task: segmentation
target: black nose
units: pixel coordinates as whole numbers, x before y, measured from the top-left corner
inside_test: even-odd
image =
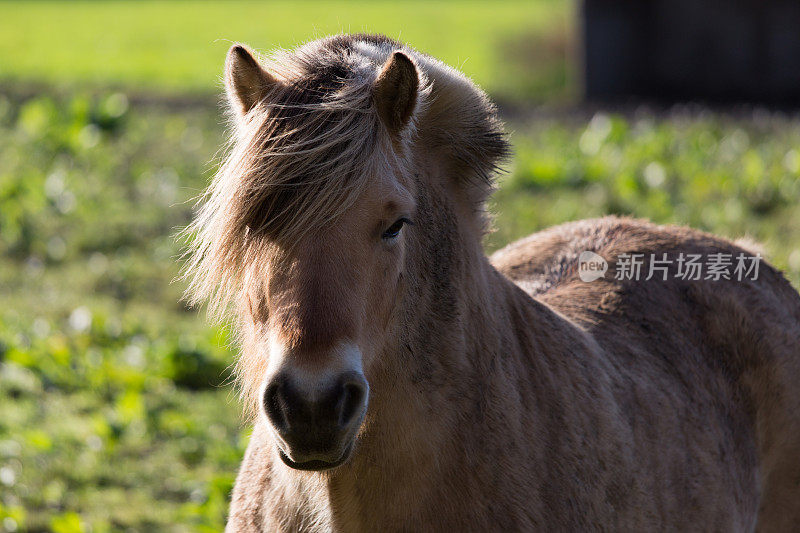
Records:
[[[275,431],[283,442],[279,443],[285,463],[297,468],[318,469],[331,466],[347,458],[350,443],[364,415],[368,392],[367,382],[360,372],[348,372],[340,375],[328,387],[304,387],[285,373],[278,374],[266,387],[264,397],[264,406],[266,414]]]

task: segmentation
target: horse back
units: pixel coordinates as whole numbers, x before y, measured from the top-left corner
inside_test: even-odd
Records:
[[[683,508],[688,516],[700,497],[692,488],[692,480],[705,478],[706,492],[716,486],[730,495],[729,507],[741,513],[736,525],[748,530],[756,520],[760,530],[787,530],[800,522],[800,389],[800,297],[780,273],[762,260],[756,279],[715,279],[679,280],[673,270],[647,279],[650,256],[674,262],[680,254],[756,255],[727,240],[687,228],[656,225],[642,221],[610,217],[561,225],[513,243],[492,255],[492,265],[531,296],[584,329],[597,341],[610,372],[614,398],[631,431],[637,461],[650,467],[653,479],[663,476],[669,486],[686,488],[676,496],[675,508]],[[594,281],[581,281],[578,260],[588,250],[609,262],[605,275]],[[620,257],[638,253],[645,259],[638,279],[618,279]],[[665,464],[646,456],[650,453],[686,455]],[[659,442],[667,443],[659,453]]]

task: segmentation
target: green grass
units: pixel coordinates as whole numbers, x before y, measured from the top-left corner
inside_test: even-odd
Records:
[[[179,274],[174,232],[189,220],[192,205],[186,202],[203,187],[211,169],[209,160],[222,139],[215,109],[177,112],[159,108],[129,110],[125,96],[114,94],[107,98],[73,97],[63,101],[37,97],[17,106],[0,96],[0,529],[62,532],[126,530],[151,531],[217,531],[222,528],[229,492],[247,437],[233,393],[225,384],[232,356],[226,331],[207,327],[199,311],[186,309],[179,302],[182,286],[171,281]]]
[[[494,199],[497,231],[487,241],[490,249],[538,229],[566,221],[613,213],[648,218],[657,222],[688,225],[732,238],[748,237],[765,245],[768,258],[785,271],[795,286],[800,286],[800,119],[760,110],[734,117],[702,110],[676,110],[661,116],[643,112],[628,117],[600,112],[593,116],[544,118],[518,125],[515,136],[516,154],[511,170]]]
[[[245,42],[260,50],[291,47],[315,37],[341,32],[380,32],[400,39],[462,69],[490,91],[514,97],[551,95],[565,90],[565,33],[570,7],[564,0],[502,0],[497,2],[393,1],[358,2],[282,1],[260,3],[239,1],[220,3],[174,0],[129,2],[4,2],[0,4],[0,79],[38,81],[60,85],[103,84],[133,88],[204,92],[217,88],[226,49],[235,41]]]

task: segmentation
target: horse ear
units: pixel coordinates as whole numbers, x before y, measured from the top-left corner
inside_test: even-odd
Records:
[[[267,93],[278,82],[270,73],[263,69],[250,50],[239,43],[230,48],[227,55],[225,67],[225,79],[226,91],[231,102],[241,114],[245,114],[264,98]]]
[[[396,51],[385,63],[375,83],[374,90],[374,101],[380,117],[387,128],[391,133],[396,134],[402,131],[408,123],[416,106],[419,78],[416,67],[409,57],[402,52]]]

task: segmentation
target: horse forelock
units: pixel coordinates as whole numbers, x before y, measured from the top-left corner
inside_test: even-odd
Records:
[[[411,171],[403,157],[420,144],[457,162],[451,170],[465,181],[477,176],[479,182],[489,182],[497,161],[508,151],[496,111],[484,94],[460,73],[385,36],[361,35],[335,35],[304,45],[293,51],[280,51],[261,61],[264,67],[278,82],[251,111],[235,120],[226,155],[209,188],[199,200],[197,217],[184,233],[187,243],[185,277],[190,283],[186,298],[192,303],[208,302],[211,318],[224,318],[246,283],[246,270],[252,265],[264,265],[275,246],[290,247],[309,232],[325,226],[353,205],[371,177]],[[398,49],[406,53],[417,66],[420,84],[415,112],[399,141],[392,137],[380,121],[373,98],[373,86],[385,62]],[[477,195],[478,204],[486,195]]]
[[[282,81],[244,119],[237,122],[226,156],[210,187],[200,200],[198,216],[185,232],[189,245],[186,276],[190,281],[188,296],[193,303],[209,300],[211,316],[218,318],[224,316],[230,302],[240,290],[246,265],[262,259],[268,243],[289,247],[315,228],[323,227],[352,206],[370,178],[386,170],[391,145],[374,109],[372,87],[381,65],[381,55],[389,56],[391,48],[379,53],[372,43],[332,38],[301,47],[296,53],[280,52],[265,61],[266,68]]]

